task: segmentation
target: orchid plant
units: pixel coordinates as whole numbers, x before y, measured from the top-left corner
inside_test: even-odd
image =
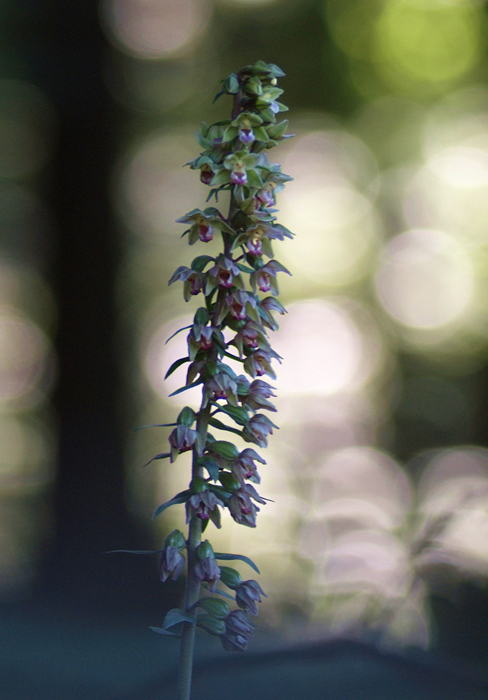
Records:
[[[199,157],[186,164],[200,173],[200,180],[211,188],[206,202],[226,192],[231,196],[227,217],[216,206],[192,210],[176,221],[188,227],[183,234],[191,245],[210,242],[218,231],[222,237],[223,251],[215,257],[203,254],[196,257],[189,267],[179,266],[168,283],[182,282],[185,301],[202,294],[204,303],[196,311],[192,324],[187,337],[188,355],[172,363],[166,376],[188,363],[186,383],[172,395],[201,385],[203,398],[197,411],[186,405],[178,416],[169,438],[170,451],[156,455],[151,461],[168,458],[172,463],[185,451],[192,451],[192,472],[189,487],[155,509],[155,517],[173,505],[185,504],[188,536],[175,529],[166,538],[160,561],[161,580],[177,579],[186,568],[186,594],[183,608],[168,611],[161,628],[152,628],[161,634],[180,636],[179,700],[189,700],[194,643],[196,626],[220,638],[225,650],[244,651],[255,627],[248,614],[255,616],[264,593],[257,580],[242,580],[240,572],[219,562],[240,559],[259,573],[256,566],[247,556],[215,552],[209,540],[201,538],[209,523],[221,528],[221,510],[227,508],[236,523],[255,528],[259,505],[266,504],[253,485],[261,483],[257,465],[266,462],[251,446],[242,450],[220,435],[229,433],[265,449],[269,436],[277,426],[262,411],[275,412],[273,387],[261,378],[264,374],[274,379],[273,360],[281,360],[270,344],[268,333],[279,328],[272,312],[286,313],[278,298],[277,274],[290,272],[274,258],[272,241],[291,238],[293,234],[276,221],[275,196],[291,178],[283,173],[279,165],[270,162],[265,152],[287,137],[287,120],[279,121],[279,114],[288,108],[278,101],[283,91],[277,85],[277,79],[285,75],[276,65],[257,61],[225,79],[216,99],[225,94],[233,97],[231,118],[207,126],[204,122],[196,138],[203,150]],[[243,374],[237,374],[228,362],[242,366]],[[238,606],[232,610],[227,600],[231,600]],[[222,583],[228,590],[217,587]]]

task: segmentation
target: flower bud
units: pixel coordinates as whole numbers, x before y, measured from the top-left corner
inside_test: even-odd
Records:
[[[165,547],[170,546],[174,547],[180,551],[186,548],[186,541],[184,535],[179,530],[175,529],[166,537],[165,542]]]
[[[228,588],[235,589],[241,584],[242,578],[239,572],[231,567],[221,566],[220,568],[221,576],[221,580]]]
[[[200,600],[195,606],[200,608],[213,617],[219,620],[224,620],[230,614],[231,610],[227,602],[219,598],[207,597]]]
[[[224,620],[214,618],[209,615],[205,615],[198,618],[197,622],[197,626],[203,629],[209,633],[216,636],[220,636],[225,634],[226,628]]]

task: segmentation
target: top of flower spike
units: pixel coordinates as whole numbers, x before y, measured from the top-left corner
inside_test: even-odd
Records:
[[[214,102],[223,94],[235,94],[239,92],[240,86],[247,78],[256,77],[266,80],[269,80],[272,84],[276,84],[276,79],[286,75],[276,64],[267,64],[263,61],[259,60],[255,64],[246,66],[240,69],[237,73],[233,73],[225,79],[221,81],[223,88],[215,97]]]

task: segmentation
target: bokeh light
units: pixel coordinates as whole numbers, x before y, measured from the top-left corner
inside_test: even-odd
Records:
[[[367,147],[358,139],[344,132],[314,132],[296,140],[285,160],[283,167],[285,172],[294,174],[295,181],[288,185],[286,195],[280,200],[281,214],[284,224],[298,236],[292,245],[284,245],[282,256],[286,262],[294,267],[294,274],[300,276],[299,282],[310,280],[318,284],[341,285],[348,284],[363,275],[378,237],[380,223],[370,199],[358,189],[374,181],[376,174],[376,164]]]
[[[212,5],[208,0],[104,0],[101,5],[101,15],[108,34],[120,49],[141,59],[159,59],[181,54],[189,51],[204,32],[210,18]]]
[[[428,230],[416,230],[407,232],[395,237],[388,245],[382,255],[376,278],[376,286],[379,299],[391,316],[401,324],[415,328],[431,329],[448,324],[458,319],[468,307],[473,295],[473,270],[468,257],[460,245],[452,238],[443,232]]]

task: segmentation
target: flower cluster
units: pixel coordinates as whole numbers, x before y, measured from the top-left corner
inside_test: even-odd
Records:
[[[265,447],[276,426],[264,412],[275,412],[273,387],[261,377],[275,378],[274,362],[281,359],[271,346],[268,333],[279,328],[273,314],[286,312],[278,299],[278,273],[291,274],[274,258],[273,243],[294,235],[276,221],[276,195],[291,178],[283,173],[279,165],[270,161],[266,152],[287,137],[287,120],[279,121],[279,115],[288,109],[278,101],[283,91],[277,85],[277,79],[285,75],[277,66],[260,61],[242,69],[225,80],[220,93],[233,96],[232,117],[209,126],[203,123],[196,139],[204,151],[187,165],[200,172],[200,180],[211,188],[207,201],[226,192],[231,197],[227,217],[218,208],[194,209],[177,220],[185,225],[189,244],[208,243],[218,233],[222,237],[223,251],[216,256],[201,254],[189,266],[178,267],[168,284],[182,281],[185,301],[202,294],[202,304],[197,310],[187,336],[188,356],[173,363],[167,374],[187,364],[186,382],[177,392],[201,385],[202,401],[198,413],[189,407],[183,409],[169,438],[170,451],[155,458],[169,457],[173,463],[181,453],[192,450],[193,455],[192,478],[189,488],[158,508],[156,514],[171,505],[184,503],[190,535],[186,543],[189,577],[215,593],[219,581],[233,590],[238,609],[231,611],[226,601],[205,597],[186,606],[183,616],[196,610],[196,624],[221,638],[226,650],[244,650],[254,627],[247,614],[255,615],[263,592],[256,580],[242,581],[237,571],[216,565],[216,555],[209,542],[198,539],[210,521],[221,528],[221,511],[226,509],[237,523],[255,528],[259,506],[266,503],[253,484],[260,484],[258,465],[266,462],[252,447],[240,450],[231,442],[221,438],[221,433],[230,433],[261,448]],[[161,560],[161,577],[176,579],[183,570],[184,535],[175,530],[167,539]],[[226,554],[223,559],[245,559],[240,555]]]

